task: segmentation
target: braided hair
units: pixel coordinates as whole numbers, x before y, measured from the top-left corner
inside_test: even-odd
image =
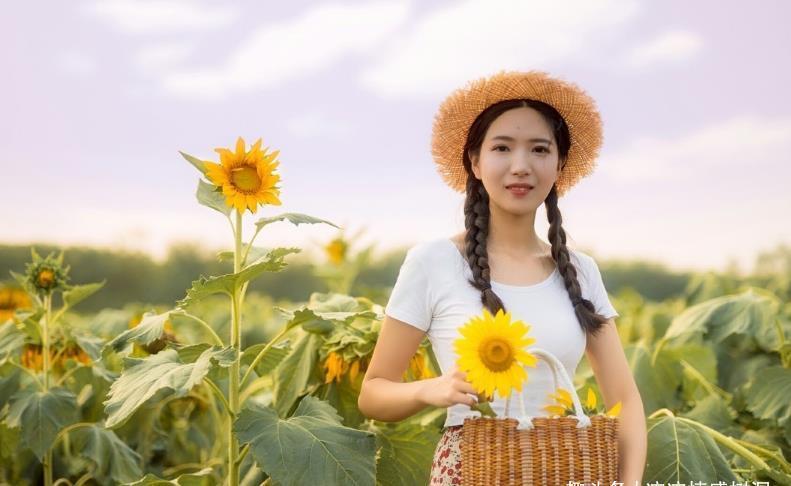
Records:
[[[552,128],[559,152],[559,159],[565,165],[571,142],[568,128],[563,118],[551,105],[536,100],[522,99],[503,101],[490,106],[479,115],[469,129],[463,156],[463,164],[467,173],[466,194],[464,205],[465,227],[464,256],[472,271],[471,285],[480,291],[482,304],[493,314],[505,309],[503,302],[492,289],[487,249],[490,216],[489,196],[482,182],[473,175],[470,153],[479,153],[487,130],[493,121],[504,112],[519,107],[529,107],[538,111]],[[554,184],[544,202],[549,223],[548,238],[551,244],[551,254],[563,279],[577,318],[583,331],[594,336],[608,319],[595,312],[594,304],[582,297],[577,270],[571,261],[569,251],[566,245],[566,234],[562,226],[562,217],[559,209],[556,186]]]

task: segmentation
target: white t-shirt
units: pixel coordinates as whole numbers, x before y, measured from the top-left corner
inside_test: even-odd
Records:
[[[482,314],[481,293],[467,281],[473,277],[469,265],[451,239],[444,237],[418,243],[408,250],[385,309],[387,315],[427,332],[442,373],[446,372],[458,358],[452,342],[460,336],[457,329],[465,324],[471,316]],[[586,336],[576,317],[568,293],[559,272],[557,267],[545,281],[529,286],[517,286],[491,282],[492,289],[500,297],[513,320],[520,320],[531,327],[526,335],[537,340],[531,346],[543,348],[555,355],[572,379],[586,347]],[[597,265],[593,258],[582,252],[569,248],[572,262],[576,268],[583,298],[590,300],[598,313],[608,318],[618,316],[608,297]],[[522,388],[526,412],[530,417],[547,414],[542,408],[551,402],[547,395],[554,391],[551,369],[543,360],[539,359],[536,367],[525,367],[529,378]],[[459,404],[448,407],[445,426],[461,425],[465,417],[480,416],[479,412],[471,410],[469,406]],[[499,417],[504,416],[505,401],[497,391],[491,405]],[[510,402],[508,416],[518,418],[521,412],[515,391]]]

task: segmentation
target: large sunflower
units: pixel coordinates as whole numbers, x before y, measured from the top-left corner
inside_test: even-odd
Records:
[[[227,148],[218,148],[214,150],[220,155],[220,164],[205,161],[206,175],[211,182],[221,187],[226,199],[226,204],[236,208],[239,213],[247,209],[256,214],[258,204],[282,205],[279,199],[279,188],[275,185],[280,179],[280,175],[273,172],[280,163],[276,160],[279,150],[267,154],[267,149],[261,149],[262,140],[258,139],[251,147],[249,151],[245,150],[245,141],[239,136],[234,152]]]
[[[499,391],[500,396],[504,398],[510,395],[512,388],[521,391],[522,383],[528,379],[524,366],[536,366],[537,358],[524,349],[536,340],[525,335],[531,327],[520,321],[511,321],[511,314],[500,309],[494,317],[485,307],[482,315],[473,317],[459,330],[463,337],[454,341],[454,348],[459,357],[457,362],[459,369],[467,371],[467,379],[479,393],[484,393],[489,399],[493,398],[495,389]]]

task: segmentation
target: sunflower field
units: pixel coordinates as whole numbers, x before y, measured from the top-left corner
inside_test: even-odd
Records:
[[[218,148],[219,163],[181,154],[199,173],[197,201],[230,223],[229,249],[216,255],[228,271],[215,275],[197,275],[178,301],[167,307],[131,305],[81,312],[82,303],[101,299],[105,281],[74,284],[64,252],[41,255],[33,248],[25,268],[13,269],[0,290],[0,484],[29,485],[129,484],[134,485],[426,485],[432,458],[445,418],[445,410],[428,408],[398,424],[369,420],[357,410],[357,396],[381,326],[386,297],[374,292],[353,295],[354,282],[370,262],[370,249],[352,253],[353,241],[336,224],[315,216],[291,212],[257,217],[253,235],[242,235],[243,218],[255,215],[260,207],[281,206],[277,155],[257,141],[249,147],[240,137],[234,149]],[[742,279],[705,274],[693,277],[682,294],[656,302],[627,287],[611,298],[619,311],[618,330],[645,407],[649,437],[644,483],[791,484],[791,274],[787,269],[764,278]],[[252,281],[287,269],[289,256],[301,252],[299,247],[268,248],[254,245],[256,238],[276,223],[338,227],[338,236],[325,244],[326,262],[316,272],[330,290],[310,293],[306,302],[285,301],[246,291]],[[440,372],[430,346],[423,341],[404,375],[404,381],[430,379]],[[601,395],[585,358],[573,379],[588,412],[600,411]],[[547,414],[569,414],[569,390],[560,389],[547,399]],[[617,406],[605,412],[617,417]]]

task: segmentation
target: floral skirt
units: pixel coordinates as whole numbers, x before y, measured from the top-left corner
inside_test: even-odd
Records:
[[[441,485],[461,485],[461,452],[460,447],[461,443],[462,425],[445,427],[442,435],[435,450],[430,476],[430,486]]]

